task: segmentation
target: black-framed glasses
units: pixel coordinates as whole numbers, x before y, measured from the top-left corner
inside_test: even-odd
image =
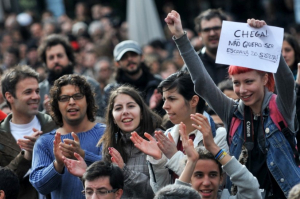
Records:
[[[214,32],[219,31],[221,30],[221,26],[212,26],[214,27],[210,27],[202,29],[201,31],[205,33],[209,33],[212,29]]]
[[[69,95],[62,95],[58,97],[58,101],[63,102],[67,102],[71,99],[69,98],[73,98],[75,100],[79,100],[83,98],[84,96],[85,95],[81,93],[77,93],[71,96]]]
[[[81,191],[83,195],[87,197],[91,197],[95,192],[96,194],[96,196],[102,196],[106,195],[110,193],[114,193],[117,192],[118,189],[117,188],[115,189],[110,190],[104,189],[98,189],[94,191],[95,190],[83,190]]]

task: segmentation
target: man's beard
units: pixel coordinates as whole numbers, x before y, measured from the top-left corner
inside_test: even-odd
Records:
[[[48,80],[51,85],[53,85],[54,81],[64,75],[71,74],[73,74],[73,69],[74,69],[73,65],[69,63],[66,67],[61,67],[62,69],[61,71],[49,70]]]
[[[140,64],[136,66],[138,67],[134,70],[129,71],[131,70],[124,70],[123,68],[124,73],[130,76],[135,75],[138,73],[139,73],[140,69],[141,69],[141,65]],[[134,62],[130,62],[127,64],[128,66],[133,63],[133,64],[137,64]]]

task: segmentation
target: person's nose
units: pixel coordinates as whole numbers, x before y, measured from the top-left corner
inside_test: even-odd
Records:
[[[246,85],[242,84],[240,86],[240,93],[246,93],[247,91]]]
[[[208,176],[205,176],[203,180],[203,183],[201,183],[205,186],[209,186],[211,183],[211,182]]]
[[[163,105],[163,109],[166,110],[170,108],[169,103],[168,104],[167,100],[165,100]]]
[[[74,97],[70,97],[69,102],[69,104],[75,104],[75,100],[72,98]]]

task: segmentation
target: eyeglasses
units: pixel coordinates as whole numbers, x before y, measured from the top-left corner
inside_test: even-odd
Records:
[[[79,100],[83,98],[85,96],[81,93],[77,93],[71,96],[67,95],[62,95],[58,97],[58,101],[63,102],[67,102],[71,99],[69,98],[73,98],[75,100]]]
[[[215,32],[221,30],[221,26],[215,26],[213,27],[205,28],[201,30],[202,32],[207,33],[208,33],[212,30]]]
[[[87,197],[87,198],[92,196],[95,193],[97,197],[100,196],[104,196],[110,193],[114,193],[118,190],[117,188],[115,189],[110,190],[104,189],[97,189],[96,191],[92,190],[83,190],[81,191],[83,195]]]

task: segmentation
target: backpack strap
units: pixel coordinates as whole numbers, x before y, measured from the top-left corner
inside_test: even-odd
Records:
[[[276,103],[276,101],[277,95],[273,94],[269,103],[269,106],[270,116],[272,120],[277,127],[283,134],[287,140],[291,147],[293,151],[295,161],[297,165],[300,165],[299,154],[299,153],[296,146],[295,137],[293,134],[293,132],[289,129],[287,124],[285,120],[280,112]]]
[[[241,122],[241,120],[239,118],[235,117],[234,113],[236,110],[238,106],[239,105],[235,104],[232,112],[232,118],[230,124],[228,125],[229,129],[229,133],[227,135],[227,140],[229,147],[230,145],[234,135],[238,128]]]
[[[269,113],[272,120],[275,124],[277,128],[281,131],[282,131],[282,126],[278,123],[282,122],[284,125],[284,127],[287,127],[288,126],[285,120],[280,112],[276,103],[276,101],[277,95],[273,94],[269,103],[269,111],[270,111]]]

